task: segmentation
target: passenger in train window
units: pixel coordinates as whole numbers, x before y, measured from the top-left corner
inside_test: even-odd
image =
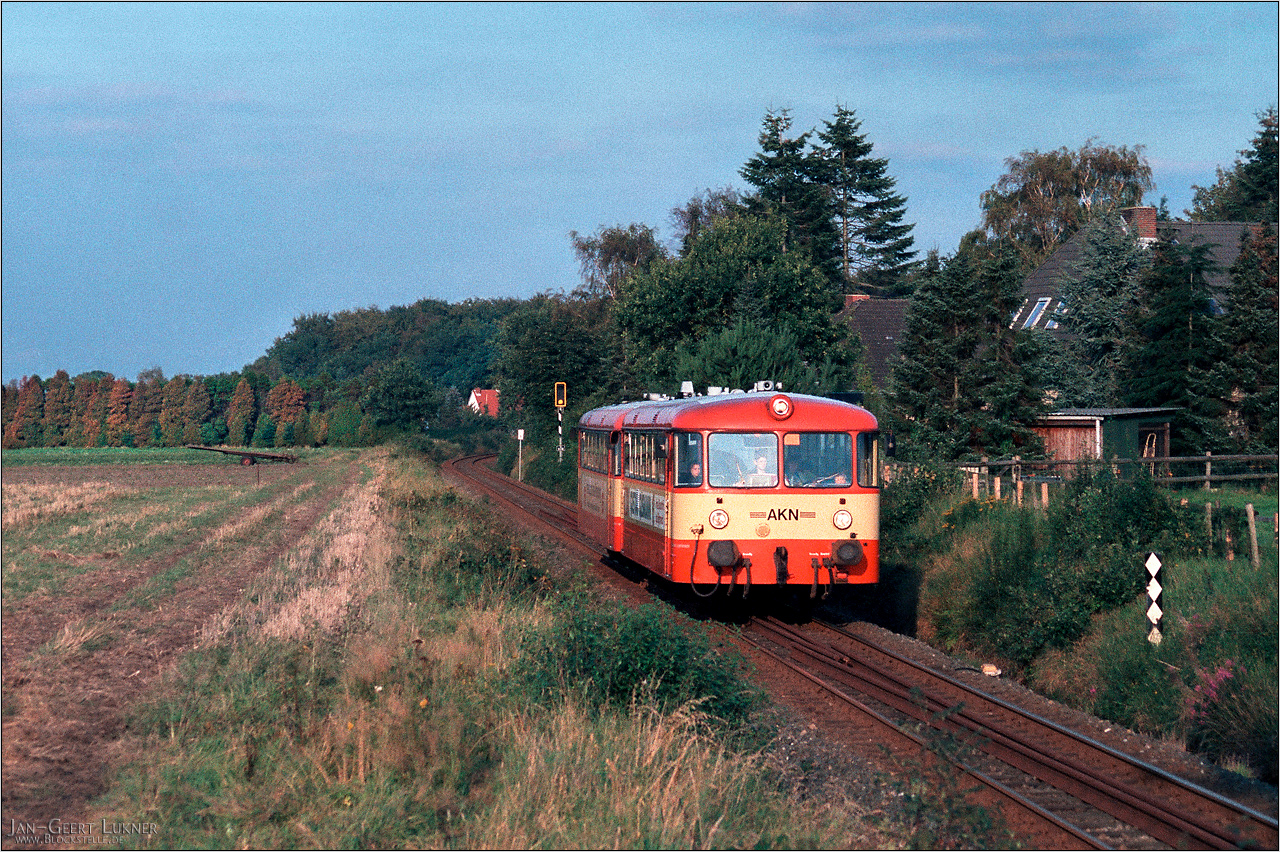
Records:
[[[765,454],[757,453],[755,459],[755,465],[753,470],[746,478],[746,484],[752,487],[771,487],[777,484],[777,477],[769,458]]]

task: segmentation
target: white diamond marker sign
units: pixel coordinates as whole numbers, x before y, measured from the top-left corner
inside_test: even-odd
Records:
[[[1150,643],[1159,645],[1162,639],[1162,621],[1163,611],[1161,606],[1162,590],[1161,578],[1162,562],[1158,555],[1154,552],[1149,555],[1144,565],[1151,578],[1146,589],[1149,605],[1146,612],[1147,618],[1151,626],[1147,638]]]

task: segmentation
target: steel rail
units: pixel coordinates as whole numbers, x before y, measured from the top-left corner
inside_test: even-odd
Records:
[[[786,638],[786,643],[811,659],[855,681],[854,685],[891,707],[923,721],[939,716],[933,723],[947,729],[973,733],[979,737],[985,752],[1171,845],[1184,845],[1189,841],[1212,848],[1236,848],[1246,843],[1275,849],[1277,821],[1215,793],[980,690],[893,651],[829,625],[823,626],[849,641],[883,654],[923,676],[939,681],[961,694],[962,700],[925,691],[923,702],[911,692],[920,685],[905,682],[841,649],[820,643],[790,626],[775,622],[764,628]],[[1043,735],[1017,733],[1008,722],[979,717],[978,710],[965,707],[964,699],[985,705],[1039,731],[1049,731],[1106,758],[1106,765],[1091,767],[1085,763],[1047,753]],[[1177,807],[1168,802],[1170,785],[1182,796],[1194,799],[1199,808]],[[1138,774],[1137,780],[1122,781],[1114,778],[1119,769]],[[1160,784],[1159,793],[1143,791],[1136,784]],[[1245,820],[1249,831],[1236,820]],[[1212,804],[1212,815],[1204,807]]]
[[[800,676],[808,680],[821,689],[871,719],[878,725],[916,744],[923,750],[932,751],[924,738],[835,686],[794,661],[781,656],[744,631],[741,636],[761,653]],[[1092,849],[1107,849],[1112,848],[1091,834],[1025,797],[1011,788],[974,767],[958,763],[958,767],[966,774],[986,786],[991,792],[1024,811],[1033,818],[1042,821]],[[938,754],[938,759],[948,759]]]
[[[954,688],[1069,739],[1122,764],[1159,783],[1171,786],[1200,803],[1208,803],[1216,807],[1224,818],[1242,818],[1255,824],[1267,834],[1257,839],[1268,848],[1275,848],[1280,837],[1277,820],[1273,818],[1132,755],[1109,746],[1083,734],[998,697],[979,690],[968,684],[863,637],[856,636],[837,626],[823,622],[818,622],[823,628],[835,633],[843,639],[874,650],[889,657],[902,664],[927,673]]]

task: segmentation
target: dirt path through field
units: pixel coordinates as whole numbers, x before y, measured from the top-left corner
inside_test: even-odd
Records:
[[[361,464],[348,455],[337,462],[318,461],[296,466],[263,466],[259,498],[225,519],[218,528],[197,539],[185,538],[177,547],[137,563],[107,554],[57,554],[68,560],[92,560],[91,570],[73,577],[58,594],[35,593],[11,607],[6,601],[2,635],[4,708],[2,831],[5,849],[13,843],[11,825],[29,823],[45,826],[51,819],[76,822],[88,800],[101,792],[128,710],[199,636],[202,626],[240,595],[247,585],[311,530],[361,477]],[[112,481],[140,488],[208,485],[211,477],[241,484],[256,473],[225,465],[167,466],[93,469],[65,467],[6,470],[5,484],[37,476],[56,483],[59,477]],[[196,558],[194,571],[180,579],[155,605],[137,603],[131,594],[200,550],[209,540],[238,526],[261,530],[227,556],[227,548],[212,550],[213,558]],[[338,470],[325,470],[325,465],[341,464]]]

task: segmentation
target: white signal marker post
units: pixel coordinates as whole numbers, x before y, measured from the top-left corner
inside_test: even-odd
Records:
[[[1146,615],[1151,626],[1147,638],[1152,645],[1159,645],[1162,639],[1161,629],[1163,612],[1161,606],[1162,586],[1160,582],[1161,576],[1162,563],[1159,555],[1153,552],[1148,555],[1145,566],[1150,578],[1147,587],[1147,595],[1149,603]]]
[[[559,463],[563,463],[564,448],[563,439],[563,413],[564,409],[567,405],[567,387],[565,382],[556,382],[554,386],[554,404],[557,410],[558,424],[558,443]]]
[[[518,481],[522,481],[522,449],[525,429],[522,428],[517,430],[518,446]]]

